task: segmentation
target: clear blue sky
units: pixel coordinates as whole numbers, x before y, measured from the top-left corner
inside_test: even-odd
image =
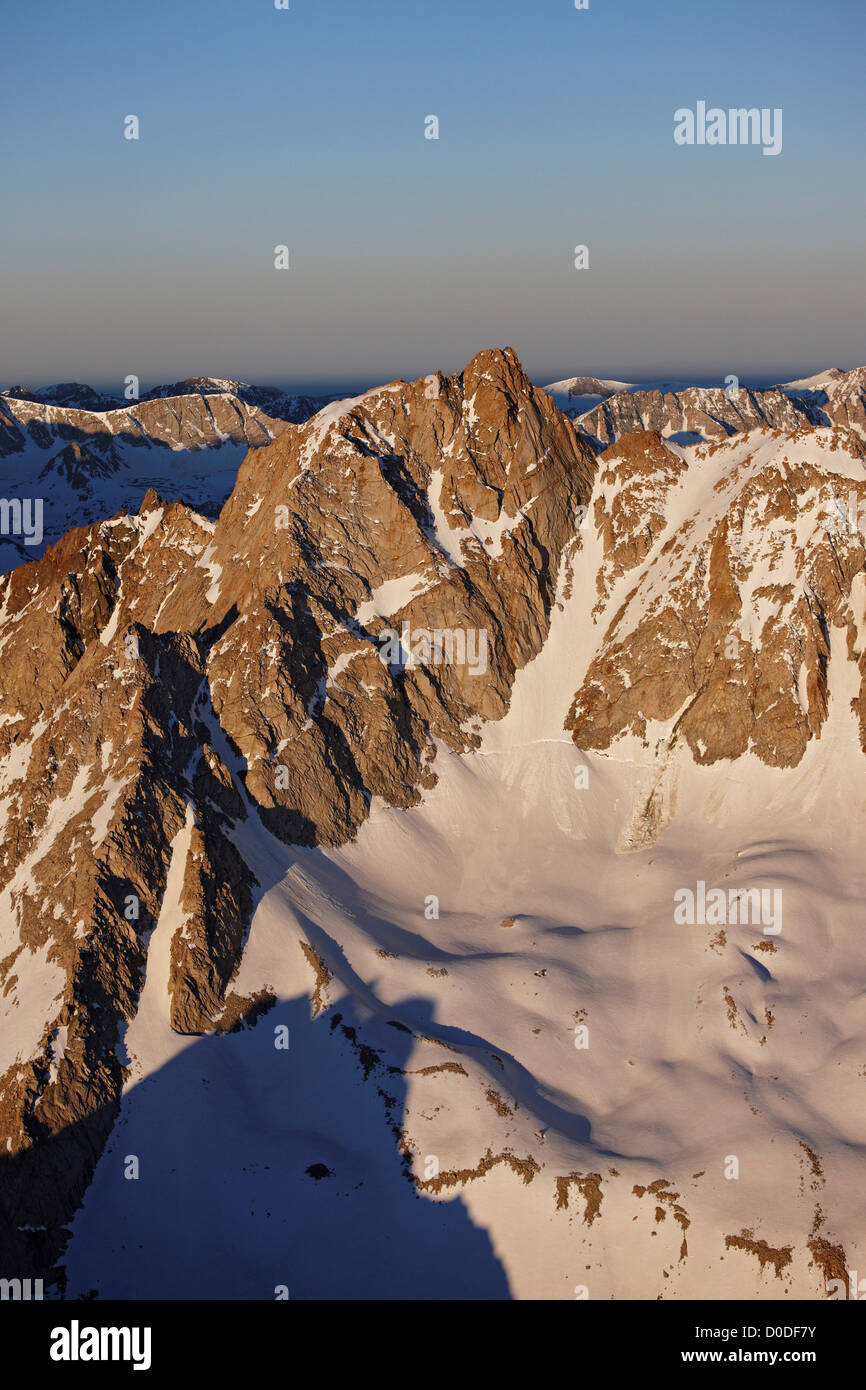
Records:
[[[775,377],[866,361],[863,246],[866,7],[861,0],[595,0],[582,12],[569,0],[293,0],[287,12],[267,0],[146,0],[142,3],[48,1],[10,8],[5,18],[3,212],[0,228],[0,385],[74,379],[115,386],[133,371],[147,384],[199,373],[302,385],[353,385],[460,368],[482,346],[510,343],[539,382],[584,371],[629,378],[665,375]],[[776,159],[752,147],[679,147],[672,141],[675,109],[708,105],[783,108],[783,151]],[[291,270],[273,270],[273,247],[290,246]],[[140,141],[123,139],[123,117],[140,117]],[[590,269],[573,269],[575,244],[590,246]],[[441,123],[438,142],[424,139],[424,118],[434,113]]]

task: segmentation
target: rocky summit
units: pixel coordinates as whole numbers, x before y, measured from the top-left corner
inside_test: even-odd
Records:
[[[11,469],[34,451],[98,508],[118,450],[238,449],[224,502],[198,510],[181,471],[111,515],[91,516],[0,579],[0,1266],[72,1297],[269,1297],[281,1285],[302,1296],[430,1297],[702,1297],[709,1286],[731,1298],[818,1297],[858,1259],[859,1145],[851,1115],[866,1074],[862,1009],[866,956],[858,913],[866,719],[866,428],[862,371],[761,391],[644,392],[588,377],[570,394],[599,402],[565,414],[508,348],[480,352],[461,373],[391,383],[292,421],[243,396],[237,384],[190,380],[182,393],[101,411],[7,396],[0,400],[0,454]]]

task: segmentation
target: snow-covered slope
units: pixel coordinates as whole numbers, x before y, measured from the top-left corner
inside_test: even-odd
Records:
[[[635,389],[633,384],[612,380],[583,376],[564,379],[547,385],[543,389],[550,394],[559,409],[565,414],[575,418],[591,409],[615,393]]]

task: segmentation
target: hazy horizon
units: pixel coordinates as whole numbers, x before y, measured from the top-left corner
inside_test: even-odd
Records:
[[[276,389],[291,394],[317,396],[343,391],[348,395],[356,395],[397,380],[413,381],[442,370],[447,376],[462,371],[477,353],[472,353],[457,366],[442,367],[434,365],[410,378],[400,374],[371,379],[353,380],[336,378],[312,380],[302,378],[289,380],[272,377],[243,378],[214,372],[194,370],[140,381],[141,395],[157,387],[199,378],[231,380],[250,386]],[[541,387],[573,377],[592,377],[603,380],[620,380],[629,384],[651,388],[659,382],[687,386],[725,386],[725,380],[716,374],[672,369],[655,373],[626,373],[580,366],[561,375],[540,376],[531,372],[516,346],[505,342],[487,344],[478,349],[513,347],[533,384]],[[763,372],[753,375],[744,372],[739,378],[742,387],[759,390],[812,376],[836,368],[844,372],[866,365],[865,361],[831,362],[807,365],[784,375]],[[76,383],[104,394],[123,396],[123,381],[56,377],[50,380],[18,380],[0,381],[0,392],[18,385],[30,391],[40,391],[52,386]]]

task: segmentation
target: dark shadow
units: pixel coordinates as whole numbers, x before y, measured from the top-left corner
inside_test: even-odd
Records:
[[[0,1277],[44,1277],[47,1296],[141,1299],[274,1299],[277,1287],[286,1285],[291,1299],[508,1299],[509,1285],[485,1231],[474,1225],[460,1197],[439,1201],[418,1193],[398,1144],[406,1093],[404,1067],[412,1047],[411,1037],[379,1020],[362,1022],[351,998],[311,1021],[308,998],[279,1001],[268,1013],[233,1033],[199,1038],[124,1095],[112,1132],[75,1219],[65,1252],[59,1253],[57,1231],[19,1232],[14,1213],[3,1209],[13,1170],[30,1164],[30,1179],[37,1178],[32,1159],[0,1155]],[[73,1125],[41,1148],[41,1181],[75,1149],[84,1125]],[[275,1048],[275,1028],[289,1028],[289,1050]],[[50,1295],[47,1285],[57,1253],[61,1280]],[[137,1180],[124,1176],[133,1154],[140,1165]],[[414,1000],[410,1012],[429,1011],[429,1003]]]
[[[552,1101],[540,1089],[533,1075],[513,1054],[497,1045],[495,1049],[482,1037],[466,1029],[435,1022],[430,1002],[426,1000],[407,1000],[396,1006],[384,1006],[348,963],[340,945],[295,904],[292,910],[303,928],[305,935],[328,966],[355,999],[359,1000],[381,1021],[399,1015],[399,1022],[415,1033],[435,1040],[445,1047],[473,1056],[500,1084],[504,1083],[515,1100],[530,1107],[544,1124],[578,1143],[591,1143],[591,1126],[587,1116],[576,1110],[570,1111]],[[338,869],[338,873],[348,880],[348,875]],[[330,861],[329,870],[333,872],[335,865]]]

